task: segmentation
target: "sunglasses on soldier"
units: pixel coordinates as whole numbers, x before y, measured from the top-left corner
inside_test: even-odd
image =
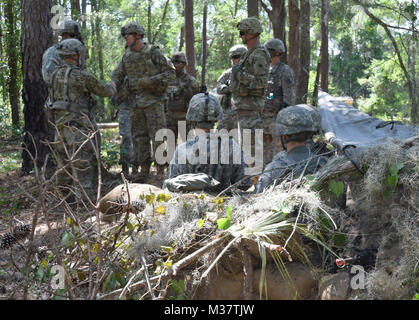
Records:
[[[242,36],[246,34],[246,32],[245,31],[241,31],[239,32],[240,36]]]
[[[240,59],[240,55],[235,55],[230,58],[234,59]]]

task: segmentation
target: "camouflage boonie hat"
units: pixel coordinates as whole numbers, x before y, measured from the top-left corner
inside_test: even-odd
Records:
[[[241,31],[245,31],[246,33],[253,34],[261,34],[263,31],[262,26],[260,22],[257,18],[253,17],[249,17],[242,20],[237,24],[237,29]]]
[[[121,36],[124,37],[129,34],[133,34],[133,33],[141,35],[145,35],[145,30],[139,23],[131,22],[121,28]]]
[[[67,33],[79,35],[81,33],[81,29],[79,23],[73,20],[65,20],[61,23],[60,23],[58,31],[59,36],[62,36],[63,33]]]
[[[233,56],[237,56],[237,55],[241,56],[241,57],[245,55],[247,51],[247,48],[245,46],[241,45],[236,45],[232,47],[231,47],[229,51],[229,56],[230,60]]]
[[[309,111],[310,113],[315,126],[318,132],[321,131],[322,128],[321,123],[321,115],[319,109],[315,107],[308,104],[300,104],[296,106],[298,106],[302,107]]]
[[[282,53],[285,52],[285,48],[284,44],[280,39],[275,38],[267,40],[264,45],[267,50],[269,51],[278,52]]]
[[[171,60],[173,62],[181,62],[185,64],[186,66],[187,62],[187,58],[186,55],[182,52],[177,52],[172,55]]]
[[[278,112],[275,123],[275,130],[277,135],[290,135],[299,133],[304,132],[317,132],[317,128],[313,120],[311,111],[300,105],[296,105],[287,107]]]
[[[199,93],[194,95],[190,101],[186,116],[186,119],[189,121],[198,122],[201,127],[206,124],[209,123],[213,124],[214,122],[218,121],[221,110],[220,105],[218,99],[214,95],[206,93]]]
[[[72,38],[70,39],[66,39],[62,41],[58,44],[57,51],[60,56],[69,56],[75,54],[80,55],[83,45],[79,40]]]

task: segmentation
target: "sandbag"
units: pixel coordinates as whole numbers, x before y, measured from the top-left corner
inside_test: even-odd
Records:
[[[165,180],[164,185],[165,188],[172,192],[179,192],[200,191],[204,190],[211,191],[216,189],[220,182],[216,180],[210,176],[204,173],[192,173],[190,174],[184,174]]]
[[[125,184],[121,184],[113,189],[100,200],[99,205],[99,211],[101,215],[101,220],[103,221],[110,222],[119,216],[118,211],[121,206],[113,205],[112,202],[123,203],[128,203],[128,191]],[[128,184],[129,192],[131,203],[135,202],[136,206],[141,206],[143,202],[143,204],[145,209],[145,202],[141,200],[141,195],[147,195],[153,193],[163,193],[164,191],[159,188],[149,184],[143,184],[131,183]]]

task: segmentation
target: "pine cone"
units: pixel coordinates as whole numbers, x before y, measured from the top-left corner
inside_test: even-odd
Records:
[[[30,234],[31,230],[31,226],[27,224],[19,224],[13,231],[13,233],[11,232],[6,233],[3,237],[0,237],[0,249],[5,249],[9,248],[18,241],[24,239]]]

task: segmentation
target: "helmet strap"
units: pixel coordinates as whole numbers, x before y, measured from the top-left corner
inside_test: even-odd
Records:
[[[280,135],[280,138],[281,144],[284,150],[288,150],[287,149],[285,145],[287,141],[283,138],[283,135]]]

